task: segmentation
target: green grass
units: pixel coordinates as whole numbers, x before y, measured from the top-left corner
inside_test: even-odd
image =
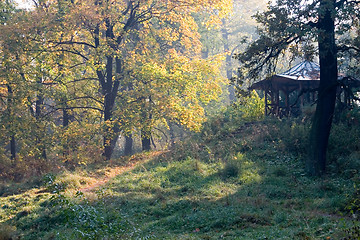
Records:
[[[83,182],[90,181],[85,170],[77,173],[65,172],[56,176],[46,175],[37,187],[24,189],[18,195],[14,189],[19,185],[8,185],[14,194],[8,195],[4,194],[0,199],[0,240],[10,236],[22,239],[250,239],[343,239],[348,231],[355,223],[345,209],[353,192],[354,176],[348,177],[333,171],[321,179],[307,177],[303,169],[303,161],[300,154],[288,150],[281,137],[269,133],[272,125],[260,123],[250,125],[241,125],[229,132],[218,131],[214,133],[206,129],[199,135],[158,156],[149,154],[137,155],[141,159],[134,169],[122,173],[92,193],[81,194],[76,190],[81,187]]]

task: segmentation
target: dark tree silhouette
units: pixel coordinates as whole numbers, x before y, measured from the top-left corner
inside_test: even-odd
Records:
[[[264,75],[273,73],[276,68],[276,63],[285,51],[295,54],[293,56],[299,55],[299,53],[306,54],[303,49],[309,49],[308,46],[313,46],[317,43],[321,70],[320,84],[316,110],[310,135],[310,140],[309,155],[306,166],[307,170],[310,175],[319,176],[325,173],[326,161],[326,153],[335,105],[336,95],[338,69],[337,64],[337,50],[359,52],[359,48],[356,47],[356,41],[346,37],[349,32],[358,30],[355,23],[359,23],[359,15],[360,11],[359,6],[360,1],[340,0],[292,1],[293,0],[278,0],[276,3],[270,4],[268,10],[262,13],[256,14],[256,19],[263,26],[258,30],[259,38],[253,42],[247,47],[246,51],[235,56],[240,61],[242,65],[240,76],[248,77],[255,80]],[[341,35],[342,39],[347,39],[341,41],[335,39]],[[241,83],[243,79],[237,80]],[[335,22],[337,25],[335,29]]]

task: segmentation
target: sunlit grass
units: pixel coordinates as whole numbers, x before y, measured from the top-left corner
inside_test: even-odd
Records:
[[[38,187],[13,195],[0,197],[0,220],[3,224],[5,233],[15,237],[21,235],[23,239],[261,239],[342,239],[346,234],[344,230],[349,228],[354,224],[353,220],[344,210],[352,191],[353,183],[351,179],[335,174],[328,175],[321,179],[308,178],[305,174],[301,158],[283,150],[283,143],[276,142],[273,137],[255,136],[247,129],[248,133],[241,136],[242,141],[233,137],[225,137],[209,139],[205,146],[190,141],[166,153],[156,152],[136,155],[128,159],[113,160],[112,164],[95,166],[71,172],[65,171],[56,175],[45,175],[40,182]],[[124,168],[125,161],[134,163]],[[82,193],[77,190],[89,189]],[[246,140],[247,148],[242,144]],[[259,139],[267,143],[259,143]]]

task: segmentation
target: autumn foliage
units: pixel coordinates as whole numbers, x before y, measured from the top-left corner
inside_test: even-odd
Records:
[[[194,15],[202,16],[202,23],[210,27],[220,22],[230,10],[232,4],[229,0],[177,1],[136,1],[132,0],[118,1],[112,0],[42,1],[34,1],[34,6],[29,10],[16,10],[10,2],[4,3],[0,27],[1,67],[0,83],[1,139],[1,159],[15,163],[20,159],[34,158],[40,160],[61,159],[65,162],[81,162],[76,151],[92,146],[98,149],[95,155],[102,151],[105,158],[110,159],[119,135],[139,134],[144,139],[150,141],[154,128],[160,124],[168,128],[172,123],[197,132],[206,118],[204,106],[212,100],[216,100],[221,92],[221,85],[224,81],[220,74],[220,67],[223,59],[223,55],[216,55],[203,59],[201,55],[202,45]]]

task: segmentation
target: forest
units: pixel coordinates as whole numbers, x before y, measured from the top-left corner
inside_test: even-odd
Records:
[[[38,0],[0,0],[0,240],[29,239],[297,239],[355,240],[360,238],[360,1],[354,0]]]

